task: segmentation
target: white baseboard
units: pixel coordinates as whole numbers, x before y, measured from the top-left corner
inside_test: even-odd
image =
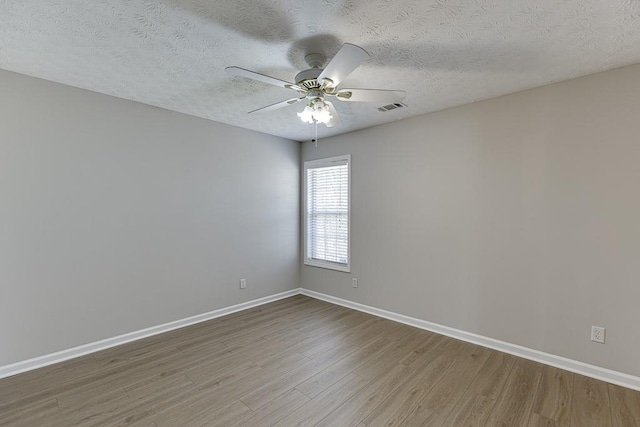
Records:
[[[144,338],[202,322],[292,296],[300,294],[402,323],[514,355],[607,382],[640,391],[640,377],[634,376],[510,343],[407,316],[302,288],[299,288],[179,320],[87,344],[0,367],[0,379],[102,350]]]
[[[358,303],[321,293],[305,289],[300,289],[300,293],[307,296],[398,322],[482,346],[576,373],[607,382],[640,391],[640,377],[634,376],[544,352],[483,336],[396,313]]]
[[[91,343],[86,344],[46,355],[14,363],[0,367],[0,379],[67,360],[154,335],[202,322],[233,313],[299,294],[301,289],[297,288],[292,290],[257,299],[205,313],[159,325]]]

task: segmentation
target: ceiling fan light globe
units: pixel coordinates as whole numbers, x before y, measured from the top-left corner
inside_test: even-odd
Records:
[[[300,117],[301,120],[306,123],[312,123],[314,122],[313,115],[313,110],[308,106],[306,106],[302,112],[297,113],[298,117]]]
[[[315,111],[313,116],[317,122],[325,124],[329,122],[330,121],[332,117],[328,109],[323,108]]]

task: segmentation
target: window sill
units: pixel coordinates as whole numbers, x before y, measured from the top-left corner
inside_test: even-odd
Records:
[[[347,263],[347,265],[329,262],[326,262],[314,260],[308,260],[308,259],[304,261],[304,265],[316,267],[333,270],[343,272],[350,273],[350,267]]]

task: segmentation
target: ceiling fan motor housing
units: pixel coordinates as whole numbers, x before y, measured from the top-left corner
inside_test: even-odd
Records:
[[[308,89],[318,88],[321,86],[319,82],[318,83],[317,78],[321,73],[323,69],[315,68],[302,71],[295,76],[295,83]]]

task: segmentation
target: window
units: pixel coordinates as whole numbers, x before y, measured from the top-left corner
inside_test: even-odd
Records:
[[[349,237],[350,207],[350,155],[305,162],[304,167],[305,215],[304,219],[305,233],[305,264],[348,272],[350,271],[349,257],[350,251]]]

